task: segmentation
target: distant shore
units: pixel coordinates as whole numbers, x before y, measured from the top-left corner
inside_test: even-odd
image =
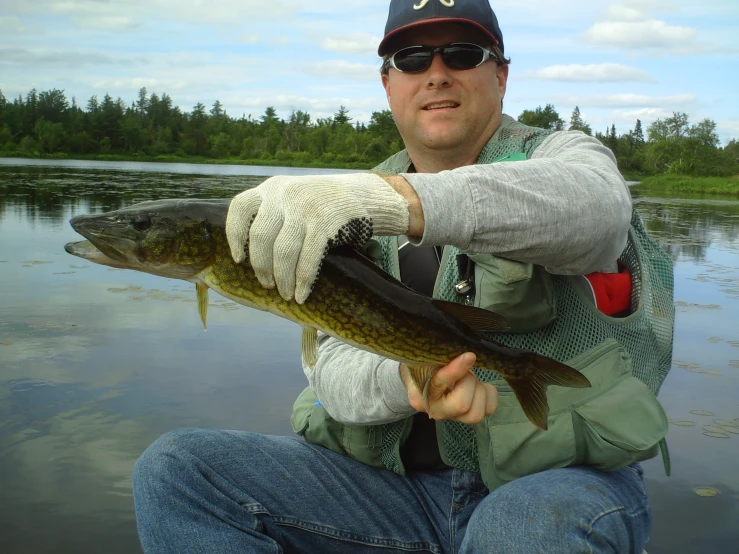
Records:
[[[186,156],[164,155],[152,156],[140,155],[106,154],[71,155],[60,153],[47,155],[33,154],[22,152],[14,152],[0,151],[0,158],[14,158],[60,160],[109,161],[176,163],[226,165],[268,166],[289,167],[301,167],[323,169],[342,169],[367,170],[377,165],[372,163],[352,162],[345,163],[339,162],[324,162],[320,160],[307,160],[303,158],[299,160],[271,158],[248,159],[236,158],[227,158],[219,159],[197,156]]]
[[[0,158],[21,158],[28,159],[127,162],[179,163],[190,164],[229,165],[284,167],[297,167],[325,169],[368,170],[376,165],[358,162],[344,163],[337,162],[329,163],[318,160],[313,161],[270,158],[249,159],[235,158],[216,159],[206,157],[165,155],[155,156],[110,154],[70,155],[64,154],[42,155],[17,152],[0,152]],[[629,174],[624,176],[630,184],[631,190],[638,192],[656,192],[702,194],[721,196],[739,196],[739,175],[727,177],[696,177],[683,175],[667,174],[642,177]]]
[[[682,175],[665,174],[642,178],[639,183],[632,186],[631,190],[639,192],[657,192],[703,194],[721,196],[739,196],[739,175],[727,177],[695,177]]]

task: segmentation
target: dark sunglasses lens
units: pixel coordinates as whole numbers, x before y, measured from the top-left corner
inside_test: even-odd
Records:
[[[426,70],[431,64],[433,54],[430,48],[418,47],[410,47],[399,51],[395,54],[393,58],[396,68],[403,72],[418,72]]]
[[[480,47],[472,45],[451,45],[443,50],[442,54],[445,64],[452,69],[464,70],[474,68],[482,63],[484,56],[484,50]]]

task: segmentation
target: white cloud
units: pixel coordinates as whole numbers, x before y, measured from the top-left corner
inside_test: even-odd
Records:
[[[3,35],[10,34],[18,34],[25,33],[29,30],[22,22],[20,18],[16,17],[0,17],[0,31]]]
[[[83,29],[107,30],[116,31],[126,31],[134,29],[141,26],[141,23],[129,17],[123,16],[102,16],[100,17],[75,17],[71,19],[77,26]]]
[[[110,56],[96,52],[87,52],[39,50],[32,50],[16,48],[0,48],[0,65],[6,64],[11,65],[36,66],[40,65],[76,68],[87,65],[133,65],[137,60],[131,59],[114,58]]]
[[[329,51],[344,55],[351,55],[355,54],[372,56],[376,54],[381,38],[373,35],[361,33],[352,34],[325,38],[321,43],[322,48]]]
[[[520,78],[525,78],[558,81],[583,82],[624,82],[628,81],[649,82],[656,82],[646,71],[634,67],[613,63],[584,65],[577,64],[563,65],[555,65],[522,74]]]
[[[673,110],[681,109],[696,103],[697,99],[696,95],[692,94],[684,94],[668,96],[653,96],[624,93],[622,94],[600,95],[587,96],[553,95],[554,101],[564,104],[601,108],[637,107],[641,109],[656,108],[668,108],[672,111]]]
[[[29,14],[57,14],[73,16],[126,16],[133,13],[142,18],[161,18],[169,20],[177,20],[203,24],[222,23],[230,25],[242,25],[265,19],[288,19],[294,16],[300,11],[306,11],[305,4],[297,0],[221,0],[208,2],[201,0],[128,0],[124,3],[96,0],[33,0],[33,2],[12,2],[7,8],[3,6],[6,13]]]
[[[711,49],[710,45],[697,41],[697,29],[690,27],[671,25],[663,20],[653,18],[645,10],[655,3],[638,3],[628,1],[612,4],[606,9],[603,20],[595,23],[581,35],[582,40],[596,46],[628,51],[642,55],[663,55],[668,54],[679,55],[703,53]]]
[[[588,42],[595,45],[632,50],[648,49],[673,51],[675,53],[683,53],[692,49],[690,45],[695,42],[696,30],[688,27],[672,26],[663,21],[653,19],[644,21],[623,21],[599,22],[594,25],[583,34],[583,38]]]
[[[243,35],[237,38],[237,42],[245,44],[254,44],[258,43],[260,39],[258,34],[252,33],[251,34]]]
[[[137,91],[144,86],[151,92],[160,91],[168,93],[173,90],[179,90],[188,89],[194,84],[185,80],[180,80],[140,77],[124,78],[102,79],[93,80],[90,84],[94,89],[105,91],[113,90],[120,91]],[[123,100],[130,100],[128,97]]]
[[[719,135],[724,142],[728,142],[733,139],[735,140],[739,140],[739,119],[732,119],[734,120],[717,121],[717,131]]]
[[[277,36],[279,37],[275,37],[270,41],[273,43],[281,46],[285,46],[290,44],[292,40],[290,37],[286,36]]]
[[[307,63],[303,65],[304,72],[317,77],[339,77],[351,80],[360,80],[364,81],[379,80],[379,72],[380,64],[371,64],[351,62],[344,60],[327,60],[327,61]]]

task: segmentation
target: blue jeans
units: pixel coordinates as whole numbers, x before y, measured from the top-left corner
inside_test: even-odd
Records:
[[[478,473],[455,469],[432,472],[410,472],[405,478],[386,470],[373,468],[295,437],[266,436],[248,432],[196,429],[182,429],[165,434],[146,450],[134,467],[133,486],[139,534],[145,553],[252,553],[365,554],[417,553],[516,554],[641,553],[649,534],[651,517],[640,467],[636,464],[610,473],[584,467],[555,469],[524,477],[489,492]]]

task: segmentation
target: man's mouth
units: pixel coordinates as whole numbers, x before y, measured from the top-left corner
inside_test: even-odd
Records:
[[[459,107],[459,104],[455,102],[446,101],[442,102],[437,102],[428,104],[423,107],[423,110],[429,111],[430,110],[449,108],[455,108]]]

